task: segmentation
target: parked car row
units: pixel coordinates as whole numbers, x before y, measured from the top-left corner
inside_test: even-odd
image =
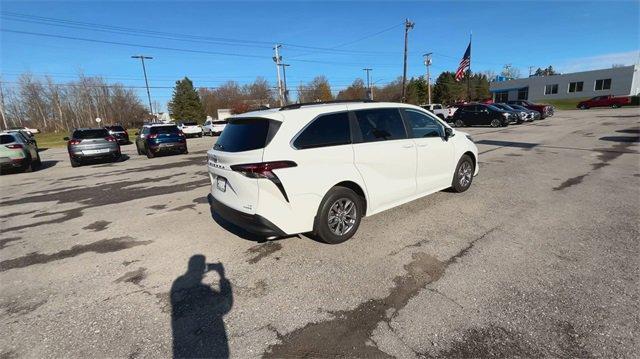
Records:
[[[458,127],[485,125],[493,127],[504,127],[514,123],[519,124],[545,118],[553,115],[553,106],[532,104],[525,101],[511,101],[508,103],[494,103],[490,104],[480,103],[470,103],[460,106],[448,121]],[[542,112],[532,109],[538,107]]]

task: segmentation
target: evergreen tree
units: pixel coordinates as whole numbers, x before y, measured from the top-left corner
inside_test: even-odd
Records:
[[[203,122],[206,116],[198,93],[194,88],[192,81],[186,77],[185,78],[176,82],[172,100],[168,103],[168,108],[171,115],[174,119],[182,121],[189,120]]]

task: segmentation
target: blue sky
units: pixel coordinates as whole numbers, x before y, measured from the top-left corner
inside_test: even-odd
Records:
[[[30,71],[36,75],[51,74],[58,83],[73,80],[80,71],[90,75],[102,75],[110,82],[119,82],[129,86],[144,86],[140,64],[129,56],[139,53],[154,57],[147,66],[151,87],[170,87],[180,77],[189,76],[198,87],[214,87],[230,79],[246,84],[260,75],[275,84],[275,66],[272,60],[272,43],[284,43],[282,50],[284,61],[292,65],[286,70],[290,89],[319,75],[327,75],[335,91],[344,88],[357,77],[363,77],[363,67],[372,67],[373,81],[383,84],[402,74],[403,22],[406,17],[415,22],[409,41],[409,75],[422,75],[425,71],[421,54],[434,51],[432,77],[445,70],[455,70],[473,31],[472,67],[474,71],[492,70],[498,73],[506,62],[518,68],[526,76],[529,66],[544,67],[551,65],[565,72],[608,67],[615,63],[631,64],[638,61],[640,3],[636,1],[618,2],[539,1],[533,2],[457,2],[189,2],[81,2],[1,1],[1,29],[190,51],[180,51],[58,38],[4,31],[0,33],[0,65],[3,81],[12,82],[21,72]],[[172,39],[153,37],[138,31],[97,31],[95,25],[76,28],[46,25],[50,19],[72,21],[74,26],[79,22],[191,36]],[[171,96],[171,88],[152,88],[152,97],[163,105]],[[144,90],[138,89],[142,100]]]

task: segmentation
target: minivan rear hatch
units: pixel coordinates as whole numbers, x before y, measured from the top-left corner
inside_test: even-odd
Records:
[[[232,166],[262,163],[264,150],[280,127],[281,122],[272,119],[260,118],[236,118],[230,119],[221,135],[212,149],[208,151],[208,165],[211,182],[211,193],[216,200],[229,207],[248,214],[255,214],[259,198],[258,179],[239,171],[233,171]]]

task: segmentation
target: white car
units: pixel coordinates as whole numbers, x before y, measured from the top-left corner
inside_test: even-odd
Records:
[[[277,109],[245,113],[230,118],[227,127],[208,154],[208,170],[211,182],[212,208],[220,217],[250,232],[269,238],[307,232],[328,243],[339,243],[348,239],[356,232],[363,217],[372,215],[447,188],[460,192],[467,190],[478,171],[478,149],[466,133],[455,130],[438,118],[416,106],[396,103],[354,102],[343,103],[297,104]]]
[[[206,135],[212,136],[221,134],[227,124],[227,120],[206,120],[203,126],[203,134]]]
[[[178,128],[183,132],[185,136],[190,137],[202,137],[203,133],[203,128],[195,122],[181,122],[178,124]]]
[[[453,112],[452,112],[442,104],[427,104],[419,106],[422,107],[422,108],[431,112],[440,118],[440,119],[445,120],[449,117],[452,116]]]

